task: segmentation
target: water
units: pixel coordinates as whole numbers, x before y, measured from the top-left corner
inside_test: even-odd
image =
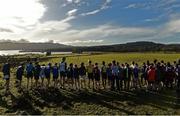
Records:
[[[1,57],[3,55],[17,55],[30,54],[47,54],[44,52],[45,53],[39,52],[20,52],[20,50],[1,50],[0,53]],[[52,54],[70,54],[73,52],[52,52]]]

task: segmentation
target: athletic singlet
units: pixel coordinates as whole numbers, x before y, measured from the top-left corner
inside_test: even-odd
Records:
[[[93,73],[93,66],[92,65],[88,65],[87,68],[87,73]]]
[[[45,66],[41,66],[40,76],[43,77],[45,77],[45,69],[46,67]]]
[[[106,73],[107,69],[106,66],[102,66],[101,71],[102,73]]]
[[[51,73],[51,67],[49,65],[45,67],[45,74],[47,75]]]
[[[112,76],[112,70],[109,66],[107,69],[107,72],[106,72],[108,76]]]
[[[139,78],[138,77],[139,72],[138,67],[134,67],[133,72],[135,78]]]
[[[134,69],[135,67],[135,65],[131,64],[130,68]]]
[[[53,71],[53,76],[58,76],[58,67],[54,66],[53,69],[53,70],[52,73]]]
[[[32,72],[34,67],[33,66],[32,64],[27,64],[26,69],[27,73],[28,73]]]
[[[119,72],[118,67],[119,66],[112,66],[112,74],[117,76]]]
[[[59,68],[60,72],[65,72],[66,71],[65,66],[66,68],[66,63],[65,62],[61,62],[60,64],[60,68],[59,66],[60,70]]]
[[[155,69],[150,69],[148,72],[148,80],[151,81],[155,81],[155,78],[156,74]]]
[[[171,67],[166,67],[166,71],[168,72],[172,72],[172,67],[170,66]]]

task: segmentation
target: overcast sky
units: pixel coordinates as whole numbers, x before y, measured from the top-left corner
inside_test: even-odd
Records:
[[[99,45],[106,44],[123,43],[137,41],[151,41],[165,43],[180,43],[180,0],[0,0],[0,39],[9,39],[13,40],[26,39],[29,41],[38,42],[43,42],[53,40],[60,43],[74,45]]]

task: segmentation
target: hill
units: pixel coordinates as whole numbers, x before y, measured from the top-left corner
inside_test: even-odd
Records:
[[[180,44],[163,44],[151,42],[145,42],[141,41],[143,42],[134,42],[123,44],[110,45],[98,46],[82,47],[78,47],[75,49],[82,51],[93,51],[110,52],[148,52],[163,51],[176,52],[180,52]]]
[[[65,47],[67,51],[69,47],[69,46],[57,43],[51,43],[45,42],[47,43],[27,43],[29,42],[25,43],[19,42],[20,43],[14,42],[0,42],[0,50],[16,50],[31,51],[46,51],[48,49],[65,49]]]
[[[65,52],[69,51],[78,52],[82,51],[85,52],[95,51],[96,52],[153,52],[157,51],[176,52],[180,52],[180,44],[163,44],[151,42],[142,41],[140,42],[134,42],[123,44],[108,45],[96,46],[72,46],[56,43],[47,42],[45,43],[41,43],[19,42],[0,42],[0,50],[13,50],[32,51],[54,51],[61,52],[61,51]]]

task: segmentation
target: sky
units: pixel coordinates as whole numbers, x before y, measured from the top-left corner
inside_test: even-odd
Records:
[[[169,43],[180,43],[180,0],[0,0],[0,40],[16,40],[25,39],[31,42],[47,42],[51,40],[57,43],[59,43],[77,46],[82,46],[117,44],[129,42],[142,41],[151,41],[155,42],[168,44]]]

